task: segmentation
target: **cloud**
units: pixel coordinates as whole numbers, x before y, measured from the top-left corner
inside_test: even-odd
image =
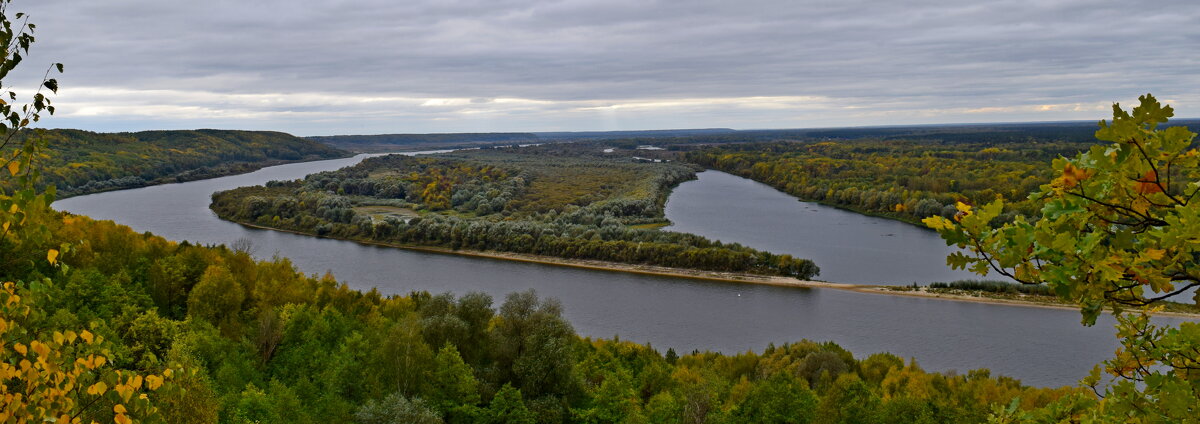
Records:
[[[17,2],[40,27],[30,63],[64,61],[62,115],[46,123],[113,129],[211,125],[313,133],[665,128],[718,125],[744,128],[1015,120],[1100,119],[1113,100],[1127,102],[1146,91],[1174,100],[1181,115],[1200,115],[1200,59],[1192,51],[1200,42],[1200,4],[1181,0],[1136,4],[1113,1],[819,1],[529,1],[525,0],[391,1],[240,1],[168,2],[145,0]]]

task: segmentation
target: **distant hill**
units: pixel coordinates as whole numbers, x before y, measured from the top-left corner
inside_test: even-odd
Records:
[[[513,133],[447,133],[314,136],[308,138],[336,148],[357,152],[386,152],[481,147],[504,145],[605,139],[683,137],[737,132],[736,130],[720,128],[722,129],[680,129],[658,130],[561,132]]]
[[[101,133],[69,129],[37,130],[48,141],[49,159],[43,163],[43,185],[54,184],[61,197],[164,183],[194,180],[247,172],[266,166],[290,162],[347,157],[349,153],[314,141],[279,132],[200,129],[196,130],[149,131],[126,133]]]
[[[499,145],[583,141],[606,141],[619,145],[658,144],[666,145],[711,144],[774,141],[814,141],[862,139],[932,141],[950,143],[1049,141],[1092,142],[1097,125],[1097,121],[1065,121],[1057,122],[961,124],[793,129],[736,130],[726,128],[611,131],[504,133],[463,133],[318,136],[308,138],[337,148],[359,152],[376,152],[454,148],[483,147]],[[1176,119],[1169,126],[1188,126],[1192,131],[1200,132],[1200,119]]]
[[[656,130],[610,131],[555,132],[539,132],[535,133],[540,139],[547,140],[613,139],[626,138],[650,138],[683,137],[734,133],[743,132],[727,128],[707,128],[705,129],[678,129]]]
[[[388,152],[473,147],[477,147],[500,144],[529,143],[541,142],[540,138],[532,133],[443,133],[439,134],[400,134],[314,136],[307,139],[340,149],[357,152]]]

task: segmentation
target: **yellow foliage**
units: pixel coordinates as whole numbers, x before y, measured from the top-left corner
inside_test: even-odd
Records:
[[[6,282],[0,290],[0,390],[0,422],[42,422],[44,417],[60,417],[59,422],[81,422],[81,415],[98,403],[101,398],[129,402],[134,394],[144,389],[153,391],[163,387],[163,377],[145,378],[134,372],[106,369],[107,358],[102,353],[109,348],[99,343],[103,340],[84,330],[78,334],[72,331],[23,327],[34,307],[26,296],[19,295],[24,289],[12,282]],[[132,422],[134,418],[143,419],[157,414],[148,397],[139,396],[134,403],[117,404],[114,408],[115,422]],[[111,389],[105,379],[118,382]],[[76,345],[75,341],[81,338],[88,343]],[[162,374],[170,375],[168,368]],[[86,388],[81,392],[76,388]]]

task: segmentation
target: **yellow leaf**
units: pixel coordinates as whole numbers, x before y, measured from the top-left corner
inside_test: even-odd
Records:
[[[150,390],[157,390],[161,386],[163,382],[163,378],[153,375],[149,375],[145,378],[147,386]]]
[[[131,396],[134,391],[133,387],[126,385],[118,385],[114,387],[114,390],[118,392],[122,399],[127,402]]]
[[[59,251],[55,249],[49,249],[47,253],[47,259],[52,265],[56,264],[58,255],[59,255]]]
[[[31,347],[40,357],[45,357],[49,355],[50,349],[47,345],[38,341],[34,341],[31,343]]]
[[[1144,252],[1145,256],[1152,260],[1161,260],[1164,256],[1166,252],[1164,249],[1146,249]]]
[[[93,334],[86,330],[83,330],[79,335],[83,340],[89,344],[93,343]]]
[[[20,163],[15,160],[10,160],[7,166],[8,170],[13,177],[20,171]]]
[[[968,214],[971,212],[972,206],[963,202],[959,201],[958,203],[957,201],[955,206],[958,211]]]
[[[21,354],[24,357],[27,353],[27,347],[22,344],[18,343],[13,346],[14,350]]]
[[[126,408],[122,405],[120,404],[116,404],[113,408],[114,413],[123,414],[127,412]]]
[[[922,220],[925,225],[932,229],[937,230],[946,230],[954,228],[954,223],[940,216],[931,216]]]

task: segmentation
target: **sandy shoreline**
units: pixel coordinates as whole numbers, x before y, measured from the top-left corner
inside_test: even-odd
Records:
[[[1070,310],[1079,310],[1072,306],[1014,299],[992,298],[957,294],[894,290],[890,286],[837,283],[818,281],[800,280],[790,277],[699,270],[648,265],[629,264],[596,260],[570,259],[539,255],[504,252],[483,251],[412,245],[321,236],[306,232],[276,228],[237,221],[232,221],[247,227],[316,237],[347,241],[368,245],[390,247],[425,252],[495,259],[612,272],[617,272],[723,282],[793,287],[834,289],[869,294],[913,297],[951,301]],[[1160,316],[1200,319],[1200,313],[1163,312],[1153,314]]]

